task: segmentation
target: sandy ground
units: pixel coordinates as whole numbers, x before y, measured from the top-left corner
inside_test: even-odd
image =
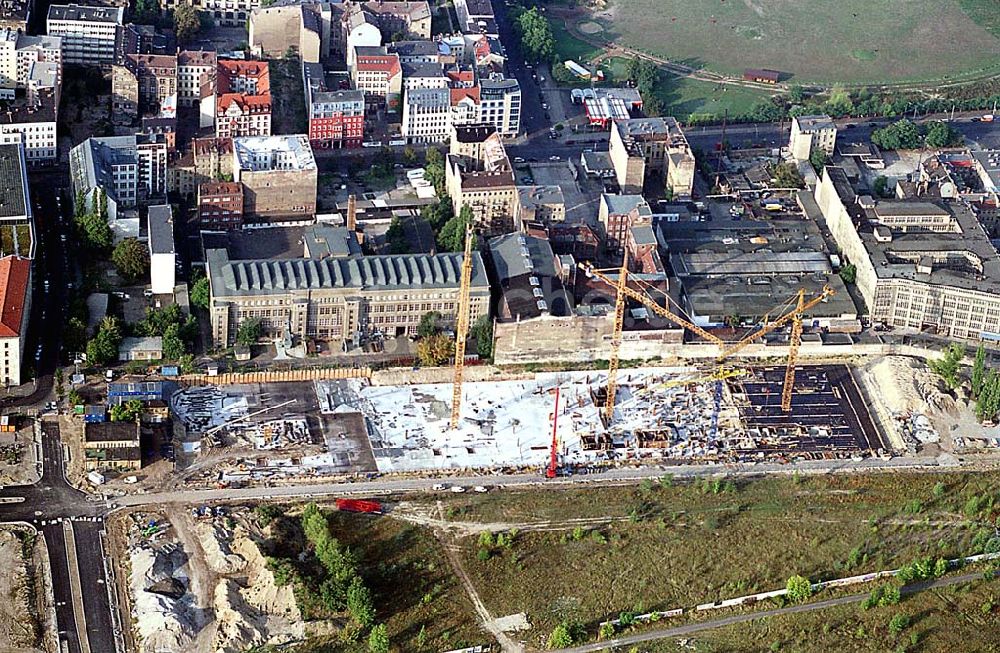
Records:
[[[11,528],[0,529],[0,568],[4,573],[0,575],[0,597],[4,597],[0,604],[0,650],[4,653],[15,653],[41,651],[37,646],[38,621],[35,617],[36,611],[33,601],[30,576],[28,566],[22,556],[22,542]]]
[[[0,459],[0,485],[21,485],[32,484],[38,481],[40,477],[36,454],[37,450],[34,438],[34,426],[29,423],[27,427],[21,429],[14,433],[0,433],[0,451],[3,455]]]
[[[136,630],[142,642],[141,651],[212,651],[218,653],[238,653],[257,646],[281,645],[304,637],[304,626],[290,587],[277,587],[248,525],[240,516],[197,518],[183,508],[171,506],[164,512],[171,527],[152,545],[137,534],[130,551],[131,565],[131,589]],[[183,597],[175,599],[147,591],[152,583],[168,577],[180,580],[185,590]]]

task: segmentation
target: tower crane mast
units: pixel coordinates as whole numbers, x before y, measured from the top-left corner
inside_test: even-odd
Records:
[[[452,406],[450,424],[450,429],[456,429],[459,423],[462,397],[462,387],[466,342],[468,336],[470,317],[470,293],[472,266],[472,246],[474,235],[471,226],[466,227],[464,250],[460,281],[460,287],[456,325],[455,357]]]

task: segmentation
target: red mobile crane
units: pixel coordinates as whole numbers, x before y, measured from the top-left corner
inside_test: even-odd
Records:
[[[554,390],[550,390],[550,393],[554,393],[555,397],[555,405],[552,420],[553,424],[552,439],[549,464],[545,473],[546,478],[556,478],[558,470],[557,451],[558,447],[557,434],[557,425],[559,405],[559,387],[557,386]]]

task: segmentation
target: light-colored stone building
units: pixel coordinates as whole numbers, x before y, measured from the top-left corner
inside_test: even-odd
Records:
[[[446,159],[446,185],[456,216],[466,205],[471,209],[474,222],[490,235],[501,235],[515,230],[514,219],[517,211],[518,195],[513,170],[495,125],[482,123],[453,126],[449,153]]]
[[[814,150],[820,149],[828,156],[833,156],[836,146],[837,128],[831,117],[824,115],[795,116],[792,120],[789,148],[792,158],[798,161],[807,161]]]
[[[896,201],[890,200],[862,206],[843,169],[827,165],[815,190],[815,199],[843,256],[856,267],[856,284],[872,321],[902,328],[932,332],[946,338],[1000,340],[1000,259],[977,217],[961,202]]]
[[[614,122],[611,129],[609,152],[621,192],[628,194],[641,194],[647,178],[665,186],[676,200],[690,200],[695,174],[695,157],[676,119],[670,117],[620,120]]]
[[[448,319],[457,314],[462,261],[462,254],[378,256],[330,256],[319,258],[254,260],[231,260],[225,250],[216,249],[207,251],[207,267],[211,293],[210,309],[213,339],[216,346],[224,348],[233,344],[239,325],[250,319],[259,319],[266,337],[315,338],[332,343],[357,342],[378,334],[388,337],[415,335],[422,315],[436,310]],[[470,316],[472,321],[489,314],[490,289],[482,259],[478,253],[474,253],[470,298]]]
[[[233,138],[233,181],[242,183],[244,188],[244,213],[249,222],[279,223],[310,221],[315,217],[318,174],[314,155],[307,135],[289,135],[285,136]]]

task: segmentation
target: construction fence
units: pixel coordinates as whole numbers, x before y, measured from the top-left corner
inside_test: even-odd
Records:
[[[319,380],[330,380],[360,378],[371,378],[372,370],[368,367],[348,368],[319,368],[232,373],[225,373],[212,376],[205,374],[189,374],[180,376],[179,380],[190,385],[220,385],[266,383],[295,382]]]

